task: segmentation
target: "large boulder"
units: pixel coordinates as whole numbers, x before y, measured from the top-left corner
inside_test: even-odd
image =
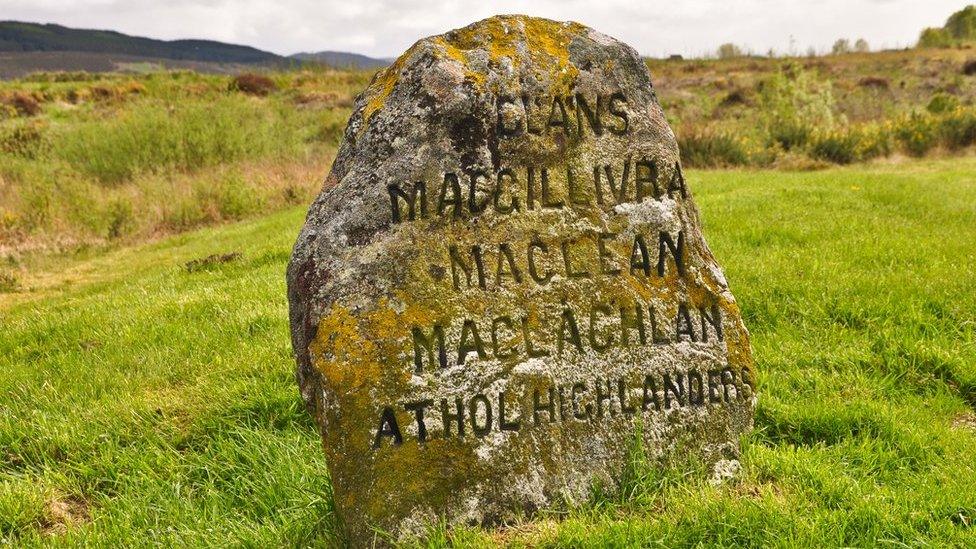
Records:
[[[325,188],[310,208],[287,271],[291,326],[301,394],[321,431],[339,513],[351,541],[360,545],[382,531],[395,538],[421,530],[430,521],[494,524],[542,509],[584,502],[595,485],[612,491],[635,450],[655,460],[697,459],[726,468],[737,457],[739,436],[750,428],[756,393],[749,339],[734,298],[701,233],[698,213],[680,166],[676,140],[657,101],[645,63],[632,48],[585,26],[520,16],[498,16],[417,43],[377,76],[359,97]]]

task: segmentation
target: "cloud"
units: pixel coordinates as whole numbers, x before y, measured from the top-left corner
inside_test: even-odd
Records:
[[[768,50],[804,52],[809,45],[825,51],[839,37],[867,39],[874,47],[912,45],[923,27],[941,25],[951,12],[961,7],[959,0],[818,0],[699,0],[695,1],[581,0],[505,0],[493,2],[450,0],[395,0],[345,1],[323,0],[0,0],[0,12],[5,19],[60,23],[67,26],[106,29],[163,39],[204,38],[246,44],[283,54],[329,49],[351,51],[385,57],[398,55],[419,38],[452,29],[498,13],[523,13],[563,20],[574,19],[625,41],[644,54],[659,56],[674,53],[693,55],[714,51],[720,43],[734,42],[761,54]]]

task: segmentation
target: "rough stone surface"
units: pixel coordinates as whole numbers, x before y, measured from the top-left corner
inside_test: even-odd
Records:
[[[352,543],[366,543],[380,530],[396,538],[420,531],[431,521],[491,524],[586,500],[594,486],[613,491],[635,448],[660,461],[692,456],[720,466],[720,478],[737,456],[739,435],[751,427],[756,385],[748,336],[732,294],[701,233],[697,210],[679,165],[677,144],[657,101],[646,66],[632,48],[582,25],[517,16],[498,16],[415,44],[361,93],[324,190],[311,207],[287,269],[291,324],[301,394],[320,428],[334,487],[336,507]]]

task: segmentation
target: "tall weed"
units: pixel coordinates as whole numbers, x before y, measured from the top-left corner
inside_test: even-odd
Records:
[[[720,132],[709,130],[693,129],[677,137],[682,163],[689,167],[718,167],[747,165],[750,161],[748,152],[744,144],[744,140],[727,132]]]
[[[303,132],[293,111],[277,109],[245,97],[226,96],[207,103],[167,104],[149,102],[123,111],[115,117],[105,120],[90,120],[65,131],[57,140],[52,153],[81,172],[109,185],[116,185],[143,172],[189,171],[216,164],[252,158],[293,155],[302,150]]]
[[[787,151],[804,146],[816,130],[827,131],[834,129],[837,119],[835,115],[835,102],[829,83],[817,79],[814,74],[793,65],[776,73],[762,82],[759,97],[760,110],[764,129],[772,143],[778,144]]]

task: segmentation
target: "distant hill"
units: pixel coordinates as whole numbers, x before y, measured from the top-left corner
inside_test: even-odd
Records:
[[[383,59],[378,59],[354,53],[331,51],[321,51],[312,53],[298,53],[290,56],[290,58],[302,61],[312,61],[321,63],[338,68],[353,68],[368,69],[385,67],[390,64],[390,61]]]
[[[113,31],[76,29],[53,24],[40,24],[2,20],[0,24],[0,52],[81,52],[106,53],[151,58],[219,63],[257,64],[262,63],[274,64],[287,62],[287,58],[251,47],[206,40],[179,40],[167,41],[127,35]]]
[[[147,70],[172,69],[189,69],[202,72],[235,73],[248,70],[254,65],[279,68],[305,63],[317,63],[339,68],[375,69],[389,65],[391,61],[372,58],[354,53],[327,51],[312,53],[301,53],[286,57],[252,47],[207,40],[188,39],[167,41],[128,35],[113,31],[68,28],[60,25],[9,21],[0,21],[0,79],[19,78],[38,71],[140,72]]]

